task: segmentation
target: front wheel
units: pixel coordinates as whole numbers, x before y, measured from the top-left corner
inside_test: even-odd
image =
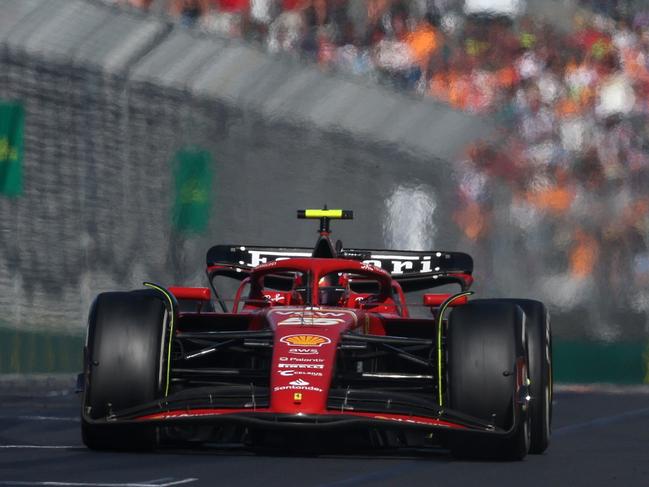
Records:
[[[155,447],[157,431],[145,425],[136,428],[131,425],[111,424],[110,417],[121,410],[151,402],[163,397],[167,379],[167,358],[171,316],[157,291],[143,290],[130,292],[112,292],[100,294],[93,303],[89,318],[84,370],[85,384],[81,418],[82,441],[91,449],[104,450],[143,450]]]
[[[510,430],[508,437],[496,437],[468,435],[452,435],[449,439],[449,445],[454,456],[509,459],[523,459],[528,452],[530,443],[530,429],[526,406],[517,398],[517,375],[522,373],[527,380],[527,356],[523,310],[514,304],[483,300],[470,302],[453,310],[449,315],[447,335],[447,388],[446,395],[449,408],[481,419],[502,430]]]

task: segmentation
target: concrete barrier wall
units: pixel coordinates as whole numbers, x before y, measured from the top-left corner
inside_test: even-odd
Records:
[[[481,121],[438,105],[326,75],[291,58],[272,58],[249,46],[197,34],[153,18],[81,0],[0,0],[0,99],[21,101],[25,106],[25,190],[22,198],[0,198],[1,226],[0,301],[7,327],[82,333],[88,306],[96,293],[108,289],[136,287],[145,279],[200,284],[205,250],[216,242],[239,242],[311,245],[314,229],[293,219],[295,208],[327,204],[353,208],[359,216],[353,227],[344,223],[336,230],[352,245],[412,244],[401,231],[410,215],[392,215],[393,226],[385,223],[393,195],[422,194],[429,207],[418,246],[453,244],[453,230],[439,204],[452,196],[447,160],[481,130]],[[190,237],[172,230],[173,185],[171,163],[178,149],[197,147],[212,154],[215,172],[211,219],[206,233]]]

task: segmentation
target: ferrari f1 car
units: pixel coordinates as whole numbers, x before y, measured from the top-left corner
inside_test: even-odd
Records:
[[[84,444],[93,449],[148,449],[167,442],[240,442],[251,447],[269,447],[288,437],[307,449],[305,442],[328,438],[365,438],[375,447],[442,446],[456,455],[514,459],[545,451],[550,441],[552,408],[551,330],[547,308],[539,301],[520,299],[469,299],[473,265],[470,255],[456,252],[347,249],[330,239],[330,220],[353,218],[349,210],[298,210],[298,217],[320,219],[319,237],[313,249],[216,245],[207,252],[207,275],[211,288],[165,287],[147,282],[142,290],[100,293],[90,310],[84,360],[81,424]],[[405,295],[419,291],[426,317],[412,317]],[[230,301],[215,288],[222,278],[233,278],[239,287]],[[420,293],[441,285],[458,285],[458,293]]]

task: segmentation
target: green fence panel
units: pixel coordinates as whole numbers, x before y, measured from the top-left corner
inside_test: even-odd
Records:
[[[81,372],[84,338],[79,336],[72,336],[39,332],[28,332],[6,328],[0,328],[0,373],[22,373],[26,374],[37,373],[50,373]]]
[[[180,233],[203,233],[207,229],[212,199],[212,178],[213,174],[211,153],[197,148],[184,148],[177,153],[173,165],[173,169],[175,184],[175,199],[172,218],[173,227]]]
[[[21,195],[23,190],[23,173],[22,169],[24,150],[23,138],[24,134],[24,110],[21,103],[0,102],[0,193],[10,197],[16,197]]]
[[[584,341],[567,341],[555,340],[553,344],[555,382],[572,383],[607,383],[630,384],[649,383],[648,371],[649,367],[648,344],[641,341],[604,343]]]

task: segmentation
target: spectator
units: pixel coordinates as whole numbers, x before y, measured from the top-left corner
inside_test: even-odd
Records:
[[[253,38],[258,41],[265,39],[269,32],[269,26],[276,15],[279,7],[278,0],[250,0],[249,24],[250,30]]]
[[[406,37],[406,41],[410,50],[410,54],[414,63],[418,66],[420,71],[427,80],[428,78],[429,66],[432,56],[439,48],[441,42],[439,33],[436,28],[438,24],[437,18],[432,14],[427,14]]]
[[[205,12],[201,20],[201,26],[205,31],[235,38],[243,37],[250,9],[249,0],[211,0],[209,7]]]
[[[303,33],[305,29],[305,21],[303,11],[307,3],[302,0],[282,0],[282,12],[270,25],[267,45],[269,52],[292,51],[296,51],[300,45]]]
[[[171,6],[170,12],[173,17],[177,18],[180,24],[186,27],[193,27],[198,21],[205,11],[205,5],[203,0],[174,0]]]

